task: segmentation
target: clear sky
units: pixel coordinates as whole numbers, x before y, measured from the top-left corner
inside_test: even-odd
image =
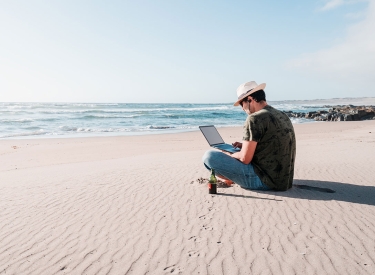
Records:
[[[120,1],[70,0],[51,1],[25,0],[0,0],[0,102],[14,101],[39,102],[117,102],[204,103],[233,102],[236,98],[236,88],[243,82],[254,80],[260,83],[267,83],[266,92],[268,100],[281,100],[354,97],[375,97],[375,0],[331,0],[247,1],[195,0],[191,1],[161,0]]]

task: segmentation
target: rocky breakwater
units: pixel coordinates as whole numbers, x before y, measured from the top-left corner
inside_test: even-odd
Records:
[[[375,119],[375,106],[365,106],[343,105],[336,106],[324,106],[322,107],[330,110],[322,110],[303,113],[304,112],[297,112],[289,111],[285,112],[289,117],[313,119],[317,121],[355,121]]]

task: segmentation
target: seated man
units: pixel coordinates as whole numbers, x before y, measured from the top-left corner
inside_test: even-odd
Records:
[[[232,154],[218,151],[211,150],[206,152],[203,157],[203,162],[207,169],[214,169],[218,177],[227,182],[232,181],[247,189],[258,190],[276,190],[285,191],[292,187],[296,149],[296,143],[294,129],[289,117],[284,113],[275,109],[267,104],[264,89],[266,85],[265,83],[258,85],[254,80],[243,84],[238,87],[237,92],[238,99],[233,106],[241,105],[242,109],[248,114],[243,130],[243,143],[238,142],[232,143],[236,147],[241,148],[241,151]]]

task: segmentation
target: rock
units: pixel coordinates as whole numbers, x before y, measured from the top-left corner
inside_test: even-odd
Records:
[[[352,116],[352,120],[355,121],[359,121],[360,119],[358,115],[359,114],[353,114]]]
[[[358,114],[360,119],[365,116],[367,115],[367,114],[366,110],[358,110]]]
[[[369,114],[360,118],[362,119],[360,120],[369,120],[374,118],[375,116],[373,114]]]
[[[309,112],[304,116],[307,118],[313,118],[316,113],[317,112]]]
[[[344,121],[352,121],[352,115],[349,114],[345,114],[344,117]]]
[[[362,120],[375,119],[375,106],[363,106],[345,105],[328,106],[328,105],[324,108],[330,108],[329,111],[323,110],[314,111],[305,113],[303,112],[286,111],[285,113],[290,117],[301,118],[313,119],[317,121],[357,121]]]

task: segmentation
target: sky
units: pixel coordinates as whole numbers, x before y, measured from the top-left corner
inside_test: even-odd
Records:
[[[51,1],[31,0],[0,0],[0,102],[82,102],[137,103],[219,103],[236,102],[236,90],[239,85],[248,81],[267,84],[265,90],[268,100],[299,100],[356,97],[375,97],[375,0],[341,0],[237,1],[207,0],[203,1],[149,0],[132,1],[62,0]]]

